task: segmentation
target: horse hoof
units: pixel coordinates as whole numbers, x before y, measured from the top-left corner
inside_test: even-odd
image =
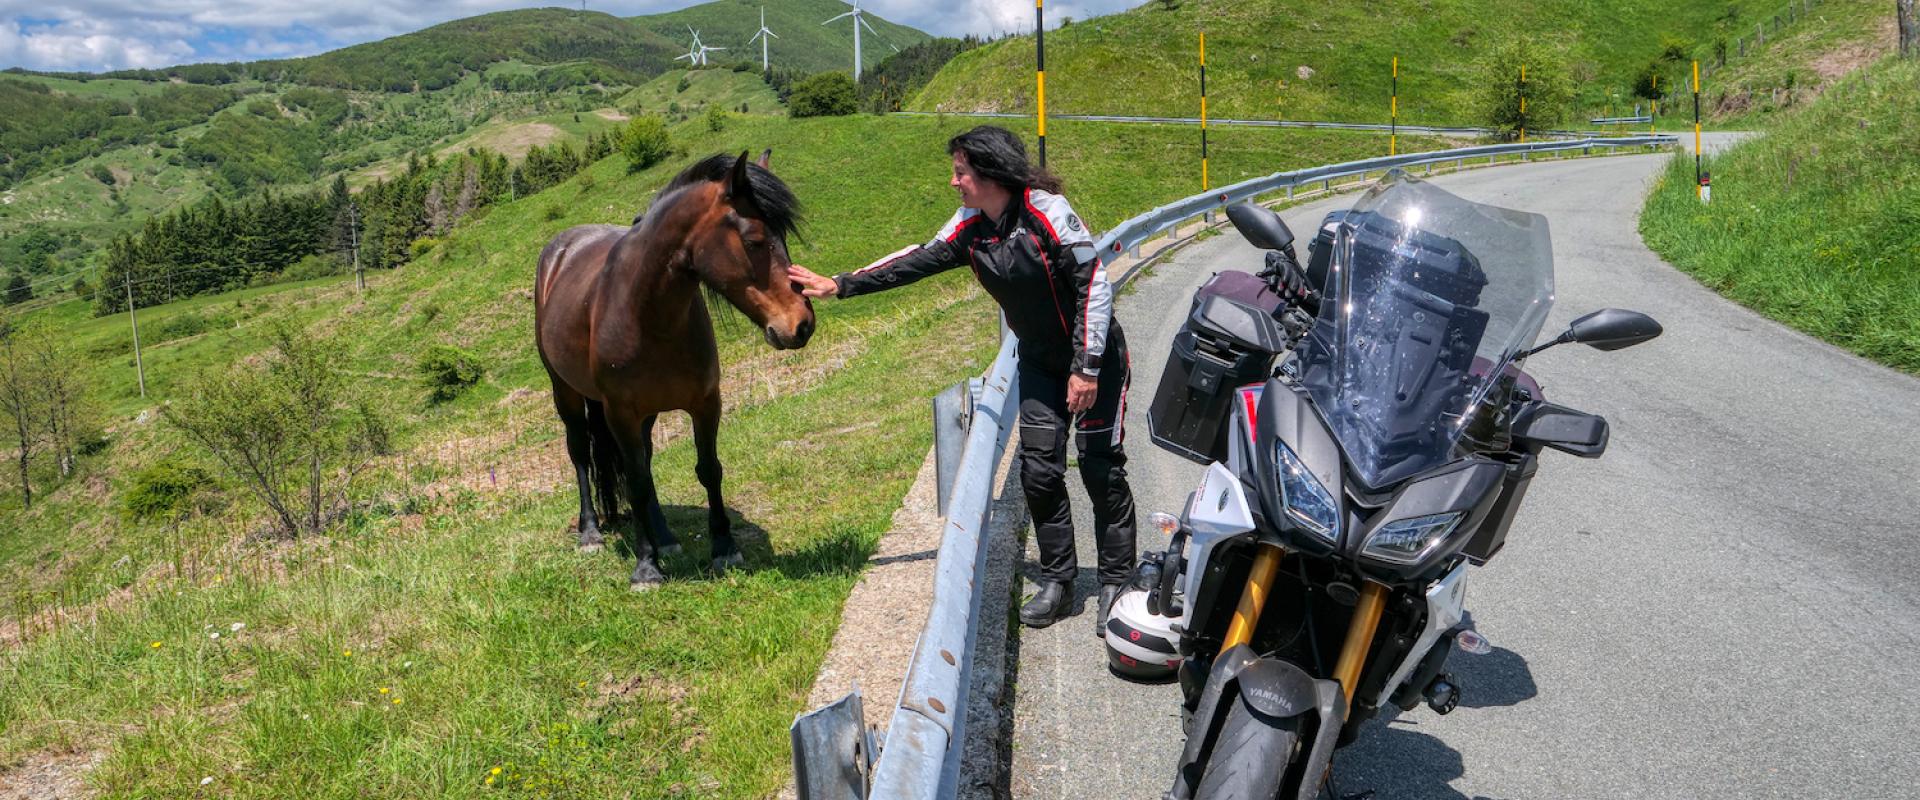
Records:
[[[676,556],[682,553],[683,549],[681,545],[677,543],[672,543],[657,548],[659,554],[663,556]]]
[[[629,588],[630,592],[639,593],[646,593],[656,588],[661,584],[657,582],[630,581]]]
[[[643,559],[630,577],[630,591],[642,592],[650,590],[664,583],[666,578],[657,567]]]
[[[577,548],[578,552],[584,554],[601,552],[604,548],[603,542],[599,541],[588,542],[580,543]]]
[[[745,561],[743,555],[737,551],[712,559],[712,568],[715,573],[724,573],[735,567],[744,567]]]

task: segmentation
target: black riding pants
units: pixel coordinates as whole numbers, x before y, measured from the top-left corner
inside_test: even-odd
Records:
[[[1125,399],[1130,377],[1130,364],[1122,331],[1116,321],[1110,328],[1094,405],[1076,419],[1067,409],[1067,375],[1022,363],[1019,370],[1020,408],[1020,464],[1022,484],[1035,526],[1042,580],[1073,582],[1078,569],[1074,531],[1065,478],[1067,428],[1072,425],[1080,476],[1091,500],[1099,560],[1099,581],[1103,584],[1123,584],[1134,566],[1136,523],[1133,498],[1126,477],[1123,446]]]

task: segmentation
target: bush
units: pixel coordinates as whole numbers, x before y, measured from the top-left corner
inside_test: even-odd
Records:
[[[720,132],[725,130],[728,120],[726,111],[720,105],[709,105],[706,115],[706,122],[709,132]]]
[[[32,287],[28,278],[24,274],[14,273],[6,283],[4,289],[0,289],[0,301],[7,305],[13,305],[32,299]]]
[[[441,244],[442,240],[432,237],[422,237],[411,242],[409,246],[410,255],[412,260],[418,260],[431,252]]]
[[[483,368],[477,355],[451,345],[434,345],[422,357],[417,369],[428,386],[430,403],[442,403],[452,400],[467,388],[477,384],[483,375]]]
[[[335,275],[342,271],[344,265],[340,259],[331,255],[312,254],[304,257],[283,269],[280,274],[282,280],[291,281],[302,281]]]
[[[620,143],[621,152],[628,159],[630,172],[647,169],[664,160],[671,153],[671,141],[665,120],[655,115],[635,116],[622,132]]]
[[[95,180],[108,187],[114,187],[116,184],[116,180],[110,169],[104,165],[96,164],[90,169],[89,173]]]
[[[682,76],[677,83],[675,91],[678,93],[685,92],[690,86],[690,80],[688,76]]]
[[[854,114],[857,109],[857,94],[852,79],[848,74],[839,72],[825,72],[810,77],[796,84],[789,99],[790,115],[795,118],[822,116],[842,116]]]
[[[212,482],[213,478],[206,470],[168,460],[152,465],[133,476],[133,484],[123,497],[123,504],[128,514],[137,520],[166,519],[181,515],[191,507],[191,501],[196,492]]]
[[[1480,119],[1488,126],[1512,132],[1522,128],[1543,129],[1561,123],[1572,111],[1573,83],[1569,73],[1567,56],[1563,48],[1521,37],[1511,39],[1488,50],[1477,65],[1474,90],[1474,106]],[[1519,80],[1522,64],[1527,72],[1524,86],[1525,114],[1521,112],[1521,84]]]
[[[565,214],[565,209],[558,203],[546,205],[543,211],[543,216],[546,221],[559,221]]]

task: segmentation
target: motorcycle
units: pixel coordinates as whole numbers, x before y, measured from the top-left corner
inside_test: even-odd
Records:
[[[1152,515],[1171,546],[1142,560],[1133,590],[1117,600],[1105,636],[1114,673],[1137,680],[1178,680],[1183,690],[1186,741],[1167,798],[1173,800],[1308,799],[1321,793],[1335,749],[1353,742],[1364,724],[1389,703],[1407,712],[1422,702],[1438,714],[1453,711],[1464,691],[1445,669],[1455,647],[1485,653],[1486,642],[1463,623],[1467,567],[1484,565],[1500,551],[1545,449],[1596,459],[1606,450],[1610,428],[1603,417],[1548,402],[1540,385],[1521,369],[1527,359],[1561,343],[1580,342],[1601,350],[1621,349],[1659,336],[1660,324],[1640,313],[1609,308],[1581,317],[1557,337],[1535,346],[1554,296],[1548,221],[1540,215],[1472,203],[1397,171],[1366,191],[1351,210],[1328,215],[1313,243],[1302,291],[1272,310],[1215,292],[1196,299],[1149,412],[1155,443],[1209,466],[1180,516]],[[1274,213],[1248,206],[1233,221],[1258,246],[1288,251],[1274,260],[1293,267],[1292,236]]]

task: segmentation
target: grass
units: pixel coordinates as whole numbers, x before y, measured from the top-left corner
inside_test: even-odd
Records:
[[[629,91],[620,97],[616,104],[623,112],[668,115],[672,106],[677,105],[682,114],[690,115],[704,110],[709,104],[718,104],[723,108],[736,113],[742,104],[748,105],[748,114],[785,114],[785,109],[777,95],[756,72],[735,72],[729,69],[702,69],[698,70],[671,70]],[[678,87],[684,77],[688,87],[682,92]]]
[[[808,349],[775,354],[737,323],[721,330],[729,408],[721,442],[731,508],[749,568],[720,580],[704,576],[704,502],[677,414],[655,466],[668,516],[690,551],[667,565],[673,581],[646,596],[625,591],[629,560],[572,552],[573,489],[530,335],[528,285],[536,251],[569,224],[626,220],[685,158],[630,176],[617,156],[590,168],[591,186],[573,180],[463,224],[435,250],[399,271],[373,275],[365,297],[344,277],[200,298],[141,311],[142,331],[209,329],[147,347],[149,397],[137,396],[122,317],[94,319],[75,301],[36,311],[82,351],[113,442],[64,484],[43,473],[36,508],[0,507],[0,608],[0,765],[64,750],[104,755],[86,780],[104,796],[452,797],[504,785],[538,797],[765,797],[788,777],[786,726],[800,709],[852,583],[915,474],[930,441],[925,402],[941,388],[984,367],[995,346],[994,308],[962,270],[872,298],[820,304],[821,329]],[[161,459],[205,462],[150,411],[196,371],[221,368],[261,350],[266,322],[289,318],[348,347],[342,367],[390,418],[400,450],[362,483],[362,508],[328,535],[288,543],[256,538],[262,515],[236,487],[213,487],[207,513],[170,524],[132,522],[118,511],[131,474]],[[846,270],[931,233],[954,208],[940,145],[972,120],[862,117],[802,120],[748,116],[715,135],[696,117],[674,131],[688,155],[773,147],[775,168],[811,206],[813,225],[797,259],[824,272]],[[1190,128],[1062,123],[1050,130],[1050,154],[1081,214],[1096,229],[1198,189]],[[1379,143],[1342,133],[1245,130],[1215,132],[1217,180],[1376,154]],[[412,369],[415,354],[445,343],[481,354],[489,368],[481,384],[452,402],[430,407]]]
[[[1514,36],[1543,36],[1567,44],[1578,91],[1574,125],[1603,112],[1614,93],[1626,99],[1637,72],[1662,51],[1664,37],[1699,43],[1724,34],[1748,16],[1778,5],[1776,0],[1673,4],[1641,0],[1547,0],[1543,2],[1469,2],[1465,0],[1391,0],[1384,4],[1306,4],[1293,0],[1185,1],[1169,12],[1157,1],[1117,14],[1081,20],[1048,35],[1048,105],[1050,112],[1195,116],[1198,112],[1197,39],[1201,29],[1208,31],[1208,103],[1212,116],[1387,122],[1392,57],[1399,55],[1399,119],[1406,124],[1478,124],[1467,94],[1474,81],[1474,63],[1490,46]],[[961,54],[907,105],[910,110],[1028,111],[1035,95],[1032,38],[1019,36]]]
[[[1763,136],[1707,160],[1713,179],[1713,203],[1703,206],[1694,199],[1692,159],[1677,158],[1649,200],[1641,220],[1641,234],[1652,249],[1711,288],[1766,315],[1856,353],[1911,373],[1920,374],[1920,239],[1920,151],[1913,147],[1912,131],[1920,128],[1920,63],[1889,59],[1835,85],[1810,107],[1781,120]]]
[[[1893,8],[1887,3],[1870,0],[1823,0],[1808,14],[1784,29],[1773,31],[1768,13],[1768,40],[1763,44],[1756,43],[1753,24],[1762,20],[1757,17],[1736,33],[1746,40],[1748,56],[1740,59],[1730,43],[1729,64],[1703,83],[1703,112],[1723,127],[1752,127],[1766,124],[1768,116],[1808,104],[1839,79],[1893,51],[1895,46]]]

